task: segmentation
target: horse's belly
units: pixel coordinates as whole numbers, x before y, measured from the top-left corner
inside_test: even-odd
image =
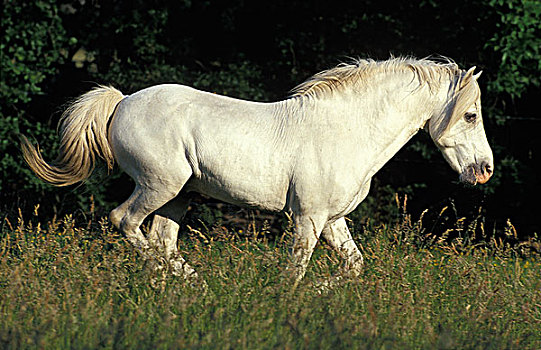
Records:
[[[194,191],[225,202],[237,205],[255,207],[271,211],[279,211],[283,210],[286,204],[287,186],[270,181],[253,181],[253,179],[244,178],[237,181],[227,181],[227,179],[220,179],[209,176],[201,178],[192,178],[186,185],[188,191]]]

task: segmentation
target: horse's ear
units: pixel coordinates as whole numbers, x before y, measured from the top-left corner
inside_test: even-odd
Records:
[[[465,80],[467,80],[473,77],[473,74],[476,68],[476,66],[474,66],[470,68],[466,73],[464,77]]]
[[[473,79],[477,81],[483,72],[484,71],[481,71],[477,73],[478,74],[473,75]]]
[[[473,74],[476,68],[477,67],[473,66],[463,75],[460,86],[462,87],[470,83],[471,79],[474,78]]]

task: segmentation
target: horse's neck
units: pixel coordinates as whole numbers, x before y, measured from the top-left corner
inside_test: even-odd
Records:
[[[424,126],[435,112],[440,109],[445,102],[443,96],[446,92],[445,84],[441,84],[435,91],[426,86],[419,86],[418,90],[413,91],[411,86],[395,90],[386,88],[387,94],[376,94],[366,99],[374,98],[372,105],[376,112],[367,118],[361,106],[358,110],[359,114],[355,116],[361,121],[361,126],[370,131],[364,134],[366,140],[363,144],[364,148],[374,155],[368,177],[372,177],[387,162]]]
[[[396,86],[370,87],[361,92],[355,91],[349,91],[337,92],[324,97],[308,99],[304,101],[297,99],[297,105],[292,109],[297,111],[305,123],[322,123],[340,128],[346,128],[353,129],[354,141],[358,150],[358,159],[352,160],[361,162],[368,166],[367,174],[369,178],[375,173],[388,161],[421,129],[430,117],[439,102],[435,100],[434,95],[426,86],[414,91],[414,86],[404,84]]]

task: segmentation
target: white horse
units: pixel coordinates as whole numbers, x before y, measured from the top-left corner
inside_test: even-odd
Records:
[[[191,193],[196,192],[230,203],[290,213],[295,227],[294,240],[291,252],[293,278],[296,284],[304,275],[314,248],[321,236],[346,259],[346,266],[354,276],[361,271],[363,258],[348,229],[344,217],[358,206],[368,193],[372,176],[421,128],[427,130],[451,167],[459,173],[462,181],[472,184],[487,182],[493,172],[493,155],[486,137],[481,116],[480,91],[473,68],[465,71],[449,60],[444,63],[406,58],[395,58],[385,61],[359,60],[317,74],[295,88],[290,98],[274,103],[251,102],[200,91],[182,85],[157,85],[126,96],[114,88],[101,86],[83,95],[64,113],[61,126],[61,148],[55,164],[50,166],[25,137],[21,138],[24,158],[36,174],[53,185],[64,186],[86,179],[92,171],[96,157],[103,158],[110,168],[115,161],[136,182],[135,189],[129,199],[111,212],[111,220],[144,257],[150,259],[165,259],[173,274],[193,278],[198,275],[179,254],[176,246],[179,224],[189,205]],[[156,212],[148,238],[139,230],[143,219]]]

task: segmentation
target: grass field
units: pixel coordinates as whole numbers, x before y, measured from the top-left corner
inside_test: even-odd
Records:
[[[541,261],[538,241],[510,244],[504,239],[474,240],[463,235],[453,239],[438,240],[427,235],[418,224],[406,220],[397,224],[355,229],[354,236],[362,248],[366,263],[364,273],[322,294],[313,287],[338,272],[342,261],[322,243],[316,251],[305,279],[296,290],[282,280],[287,262],[288,234],[271,240],[256,232],[228,232],[223,227],[207,232],[193,230],[179,241],[179,246],[184,255],[206,279],[210,290],[205,294],[175,278],[162,278],[152,287],[149,282],[151,278],[143,263],[107,220],[87,223],[76,222],[70,217],[43,223],[26,221],[20,218],[3,221],[0,239],[0,347],[4,349],[38,348],[43,349],[124,349],[183,349],[187,348],[220,349],[472,349],[541,349]],[[513,235],[511,225],[508,234]]]

